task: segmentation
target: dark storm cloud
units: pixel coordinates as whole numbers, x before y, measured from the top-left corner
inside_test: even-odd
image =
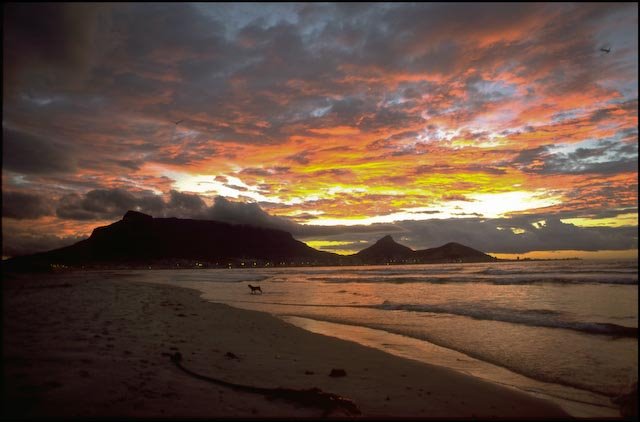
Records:
[[[4,23],[3,40],[3,82],[5,95],[10,95],[16,92],[22,84],[27,84],[36,89],[48,89],[77,86],[78,80],[86,78],[92,61],[100,50],[95,48],[99,40],[99,29],[108,28],[108,13],[111,5],[100,4],[46,3],[23,3],[9,2],[3,8]]]
[[[98,220],[111,219],[120,217],[129,210],[136,210],[152,214],[158,211],[162,211],[165,205],[163,200],[159,197],[150,195],[138,197],[131,193],[123,189],[98,189],[87,192],[83,195],[73,193],[63,196],[60,200],[56,210],[56,214],[59,218],[75,220]]]
[[[621,207],[613,209],[603,209],[597,210],[593,209],[589,209],[562,211],[553,214],[553,218],[560,219],[585,218],[599,219],[608,218],[614,218],[624,214],[637,214],[639,209],[635,206],[631,206],[629,207]],[[529,213],[525,215],[514,215],[510,218],[515,226],[513,227],[518,227],[549,218],[549,214],[545,213]],[[509,224],[505,218],[503,221],[508,226]]]
[[[476,218],[441,220],[409,221],[396,223],[406,230],[405,234],[414,249],[438,246],[451,241],[462,243],[480,250],[498,253],[523,253],[531,251],[568,250],[622,250],[638,248],[637,227],[580,227],[570,224],[562,223],[556,216],[546,216],[544,226],[534,226],[535,220],[527,218],[517,222],[510,219],[484,219]]]
[[[203,218],[237,224],[244,224],[284,230],[291,232],[295,227],[295,223],[281,217],[272,216],[262,210],[258,204],[254,203],[249,203],[233,202],[221,196],[216,197],[213,205],[202,214]]]
[[[336,9],[342,13],[342,18],[326,25],[324,36],[334,35],[336,40],[340,40],[345,27],[349,29],[347,33],[351,48],[345,51],[361,63],[386,68],[400,68],[404,70],[438,72],[445,74],[452,73],[461,57],[458,44],[459,40],[471,40],[515,28],[523,23],[540,15],[542,9],[539,5],[527,4],[503,4],[498,7],[487,7],[481,4],[403,4],[393,5],[381,4],[365,9],[367,13],[353,14],[344,12],[343,6],[337,5]]]
[[[113,79],[113,86],[118,89],[119,93],[123,95],[134,93],[136,96],[153,98],[154,97],[159,96],[164,92],[166,88],[156,80],[150,78],[146,78],[131,72],[124,73],[115,75]]]
[[[196,217],[205,212],[206,204],[198,195],[179,192],[174,190],[170,191],[168,202],[160,196],[149,192],[133,193],[123,189],[95,189],[83,195],[77,194],[67,194],[60,199],[55,213],[59,218],[75,220],[93,220],[116,219],[121,217],[129,210],[134,210],[158,217],[174,217],[189,218]]]
[[[76,160],[73,149],[67,145],[59,141],[3,127],[3,136],[2,149],[3,157],[2,162],[5,169],[25,174],[38,174],[71,173],[76,170]]]
[[[207,207],[205,202],[198,195],[183,193],[173,190],[170,193],[170,198],[167,204],[168,212],[167,210],[164,214],[170,213],[176,216],[191,216],[196,215],[204,211]]]
[[[243,186],[236,185],[230,184],[225,184],[225,188],[226,187],[230,189],[239,191],[244,192],[248,191],[249,189]]]
[[[315,171],[311,174],[315,177],[326,175],[330,175],[339,177],[348,176],[354,176],[354,175],[353,171],[349,169],[337,168],[333,168],[329,169],[326,169]]]
[[[429,164],[425,165],[419,165],[413,169],[413,174],[417,175],[426,174],[450,173],[457,171],[455,167],[445,164],[436,164],[432,165]]]
[[[341,5],[273,5],[288,18],[278,17],[264,8],[246,15],[240,6],[226,5],[225,10],[216,11],[217,5],[131,4],[112,6],[98,14],[93,9],[69,6],[25,7],[11,14],[9,50],[18,53],[44,36],[51,38],[56,55],[47,55],[49,44],[37,45],[32,54],[21,54],[16,67],[27,67],[27,58],[35,55],[46,64],[58,61],[74,69],[80,61],[93,64],[93,79],[85,86],[109,98],[109,103],[154,116],[187,115],[199,114],[199,129],[224,142],[272,143],[285,141],[293,115],[308,108],[307,118],[315,111],[329,107],[321,119],[335,125],[360,125],[362,129],[409,125],[421,119],[406,109],[414,106],[411,102],[377,105],[372,99],[382,100],[388,88],[369,84],[373,91],[365,95],[362,84],[345,82],[344,78],[351,75],[345,65],[366,69],[373,64],[382,71],[403,72],[437,71],[455,77],[465,66],[456,64],[465,57],[458,44],[473,43],[478,40],[524,27],[543,25],[545,16],[566,12],[569,23],[551,27],[560,34],[572,29],[573,15],[592,17],[585,9],[607,13],[618,6],[603,8],[582,7],[577,14],[569,5],[552,12],[543,4],[504,4],[497,7],[469,4],[367,4],[357,8]],[[406,99],[419,97],[416,92],[440,90],[443,96],[451,89],[447,84],[426,89],[423,81],[416,84],[404,83],[395,91]],[[487,56],[500,58],[504,48],[475,51],[476,60],[482,62]],[[162,162],[191,163],[195,157],[184,155],[158,158]],[[110,34],[109,43],[95,37],[96,27]],[[481,103],[497,93],[478,93],[472,97]],[[87,50],[102,50],[99,59],[87,60]],[[36,26],[23,25],[35,13]],[[268,121],[268,126],[254,126],[256,120]],[[466,114],[459,110],[460,119],[474,112],[470,109]],[[467,81],[477,81],[479,76],[470,76]],[[300,89],[294,87],[296,81],[303,82]]]
[[[288,160],[293,161],[299,164],[304,165],[309,164],[310,162],[310,156],[312,155],[312,151],[304,150],[292,155],[291,155],[285,158]]]
[[[553,12],[558,18],[549,21],[545,27],[545,31],[540,31],[537,41],[542,45],[550,45],[559,41],[563,40],[556,48],[544,50],[535,56],[529,58],[528,63],[532,72],[536,72],[541,68],[554,66],[554,70],[541,80],[544,91],[556,95],[561,95],[578,92],[582,88],[596,84],[602,80],[602,75],[612,71],[619,71],[634,65],[623,60],[616,59],[604,60],[599,50],[604,40],[595,38],[599,35],[597,25],[610,18],[622,21],[623,14],[632,18],[634,11],[622,3],[590,3],[581,5],[567,4]],[[557,66],[558,62],[567,57],[571,58],[561,66]],[[637,22],[637,8],[635,12]]]
[[[554,151],[554,146],[549,145],[521,151],[511,163],[523,171],[531,173],[544,174],[597,174],[606,175],[633,172],[638,170],[637,144],[615,144],[611,142],[601,141],[599,146],[591,147],[580,147],[571,152],[562,152]]]
[[[271,215],[266,212],[256,203],[233,202],[222,196],[216,197],[212,206],[208,207],[199,195],[171,191],[166,202],[161,196],[149,192],[141,193],[134,193],[121,189],[95,189],[83,195],[77,194],[64,195],[58,202],[56,212],[58,217],[64,219],[86,221],[92,220],[119,219],[129,210],[136,210],[160,218],[166,217],[189,218],[214,220],[237,224],[244,224],[283,230],[302,236],[328,235],[344,233],[384,232],[395,226],[388,224],[374,226],[308,226],[298,224],[286,218]]]
[[[240,174],[247,174],[255,176],[259,176],[282,175],[290,173],[290,167],[282,166],[273,166],[275,167],[263,168],[246,168],[241,171]]]
[[[421,133],[418,131],[410,130],[394,134],[385,138],[377,139],[366,146],[370,149],[390,149],[399,147],[395,144],[404,141],[415,141]]]
[[[351,123],[363,114],[375,111],[374,105],[369,103],[363,97],[346,97],[332,102],[326,113],[333,117],[336,125]]]
[[[35,233],[37,234],[21,234],[3,230],[3,239],[2,252],[3,256],[12,257],[47,251],[71,245],[89,236],[57,236],[49,234]]]
[[[528,167],[532,166],[535,162],[542,163],[545,159],[549,157],[549,150],[547,145],[534,148],[522,150],[515,158],[512,162],[518,166],[524,167]]]
[[[190,142],[182,148],[176,153],[169,150],[158,149],[146,159],[163,164],[168,164],[174,166],[187,166],[200,161],[205,157],[208,157],[218,155],[218,149],[213,145],[205,143],[198,144],[196,143]]]
[[[219,116],[221,121],[232,119],[237,106],[241,106],[243,114],[263,114],[265,110],[272,110],[269,120],[273,124],[267,129],[262,129],[263,139],[272,139],[281,131],[281,120],[278,116],[286,112],[282,105],[272,100],[275,94],[287,93],[290,80],[303,80],[313,85],[316,89],[331,89],[332,78],[322,76],[341,74],[337,67],[346,57],[339,54],[317,55],[310,47],[313,43],[304,43],[299,28],[283,23],[267,28],[258,23],[250,23],[242,29],[235,40],[223,39],[217,30],[191,29],[186,29],[187,35],[181,33],[172,40],[170,47],[180,48],[189,59],[179,58],[181,76],[180,89],[174,93],[172,107],[185,111],[204,112],[209,116]],[[404,113],[390,109],[371,110],[363,109],[365,103],[362,98],[348,98],[331,103],[329,111],[337,123],[352,123],[367,110],[375,113],[362,122],[368,127],[379,127],[392,122],[406,122],[408,118]],[[163,17],[172,9],[167,7],[157,12],[158,16],[140,23],[145,33],[133,38],[142,45],[153,45],[157,40],[150,35],[165,29]],[[212,117],[207,130],[218,133],[219,139],[250,140],[258,141],[257,137],[244,135],[240,129],[248,126],[236,120],[235,129],[219,127]],[[228,101],[229,94],[226,82],[231,78],[244,83],[243,91],[247,96],[240,95],[231,105]],[[147,93],[152,88],[147,86],[151,81],[139,81],[140,89]],[[137,47],[136,52],[149,56],[150,48]],[[201,49],[194,48],[195,41],[204,43]],[[187,11],[181,9],[179,14],[187,20]],[[188,15],[189,19],[201,21],[202,17]],[[197,51],[198,61],[191,58]],[[299,103],[295,98],[293,103],[296,107]],[[284,67],[275,64],[288,63]],[[330,53],[326,48],[322,53]],[[131,57],[125,56],[129,60],[135,60]],[[350,59],[357,61],[357,56]]]
[[[126,44],[127,52],[132,56],[143,57],[152,54],[157,46],[165,46],[170,51],[188,47],[190,52],[205,51],[209,47],[218,47],[218,43],[223,39],[224,35],[220,24],[207,18],[197,11],[193,4],[157,3],[149,3],[147,4],[129,4],[127,8],[118,10],[117,17],[122,19],[120,26],[128,42]]]
[[[142,164],[143,164],[142,160],[128,160],[124,159],[124,160],[115,159],[113,160],[108,160],[108,161],[117,165],[124,168],[131,170],[139,170]]]
[[[255,203],[232,202],[223,197],[217,197],[212,206],[208,207],[202,198],[196,194],[183,193],[173,190],[169,192],[169,197],[166,202],[162,196],[148,192],[144,193],[133,193],[123,189],[95,189],[83,195],[77,194],[64,195],[60,200],[56,210],[57,216],[64,219],[81,220],[93,220],[116,219],[120,218],[129,210],[136,210],[159,218],[168,217],[209,219],[239,224],[245,224],[290,230],[294,228],[295,224],[285,219],[267,214]]]
[[[103,205],[102,210],[96,210],[94,206],[86,206],[84,197],[79,194],[73,193],[64,196],[60,200],[56,210],[56,214],[59,218],[75,220],[93,220],[101,218],[112,218],[119,214],[119,210],[114,212],[113,207],[110,211],[107,204]],[[87,195],[87,197],[92,196],[107,196],[102,193],[110,194],[116,199],[109,202],[120,202],[123,198],[127,203],[123,208],[130,209],[129,205],[134,202],[129,193],[123,192],[91,191],[93,195]],[[90,197],[86,202],[91,203]]]
[[[93,171],[103,171],[108,173],[137,171],[144,165],[144,161],[141,159],[117,159],[105,158],[98,156],[85,155],[80,153],[74,154],[78,157],[77,162],[77,166],[82,169],[89,169]]]
[[[53,207],[48,199],[36,194],[16,191],[2,191],[2,217],[18,219],[36,219],[45,216],[53,215]]]
[[[476,200],[466,197],[468,196],[457,194],[452,194],[450,195],[446,195],[441,198],[445,201],[459,201],[472,202]]]
[[[380,107],[374,114],[365,116],[360,120],[358,126],[361,130],[370,131],[390,127],[405,127],[424,122],[421,116],[407,110],[403,110],[398,106],[393,107]]]
[[[250,25],[244,28],[239,37],[247,37],[260,41],[247,48],[247,52],[258,55],[259,59],[235,74],[239,77],[247,79],[249,89],[260,92],[265,89],[274,88],[291,80],[300,80],[312,82],[331,81],[335,70],[339,64],[338,57],[320,54],[308,48],[308,44],[301,33],[301,28],[285,23],[265,29],[257,25]],[[283,68],[282,64],[286,64]]]

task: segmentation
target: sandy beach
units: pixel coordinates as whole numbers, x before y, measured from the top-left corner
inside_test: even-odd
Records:
[[[193,372],[233,383],[267,388],[318,389],[354,401],[361,413],[356,415],[339,408],[328,413],[330,417],[354,416],[367,418],[398,417],[439,418],[566,418],[567,414],[554,404],[439,367],[397,357],[350,342],[307,332],[267,314],[206,302],[194,290],[143,283],[126,282],[108,274],[101,280],[78,273],[49,275],[5,277],[3,281],[3,363],[4,369],[3,418],[53,417],[58,418],[124,417],[197,418],[237,417],[242,418],[284,417],[318,418],[324,414],[322,409],[214,384],[187,374],[172,363],[169,355],[179,352],[183,358],[181,364]],[[329,376],[333,369],[343,369],[347,376],[335,377]]]

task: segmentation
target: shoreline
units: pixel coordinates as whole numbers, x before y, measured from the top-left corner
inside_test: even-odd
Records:
[[[181,287],[119,280],[117,275],[98,280],[82,273],[73,274],[21,276],[3,279],[3,354],[5,381],[3,395],[5,417],[147,417],[182,418],[241,417],[245,418],[286,417],[316,418],[323,415],[320,410],[208,383],[184,374],[173,365],[165,354],[182,353],[184,365],[194,372],[244,385],[301,389],[315,388],[352,400],[360,409],[364,418],[399,417],[446,418],[464,417],[569,418],[568,414],[555,404],[448,369],[399,357],[352,342],[312,333],[266,313],[240,309],[203,300],[198,291]],[[347,376],[329,377],[332,369],[343,369]],[[329,417],[351,416],[337,411]]]
[[[530,378],[494,364],[480,360],[460,352],[442,347],[427,341],[372,328],[290,315],[283,315],[282,319],[309,331],[347,340],[397,356],[425,363],[429,363],[496,384],[548,401],[554,402],[574,418],[619,418],[619,409],[611,403],[609,397],[593,392],[559,384],[551,384]],[[566,397],[573,394],[573,398]]]

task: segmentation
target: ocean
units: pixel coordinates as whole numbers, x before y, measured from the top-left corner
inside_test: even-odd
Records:
[[[356,342],[404,357],[443,366],[554,401],[576,417],[614,417],[620,414],[610,398],[627,391],[638,376],[638,261],[606,261],[568,260],[390,266],[320,267],[123,271],[133,281],[145,281],[195,288],[208,300],[236,307],[267,312],[307,330]],[[263,294],[250,294],[248,283],[261,286]]]

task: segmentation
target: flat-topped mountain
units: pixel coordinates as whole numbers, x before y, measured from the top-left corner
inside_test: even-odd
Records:
[[[452,262],[488,262],[496,259],[477,250],[455,243],[449,243],[441,247],[415,251],[394,241],[391,236],[384,236],[373,245],[353,255],[345,256],[317,250],[296,239],[287,231],[213,221],[171,218],[157,218],[135,211],[128,211],[121,220],[109,225],[94,229],[90,237],[70,246],[46,252],[11,259],[3,262],[3,269],[47,269],[58,266],[87,267],[138,267],[150,265],[157,267],[189,267],[198,266],[217,267],[232,266],[329,265]]]
[[[114,266],[146,265],[152,263],[166,266],[181,262],[201,261],[214,266],[225,266],[229,263],[236,265],[241,261],[252,261],[277,265],[306,264],[316,265],[337,263],[340,257],[335,254],[317,250],[293,238],[291,234],[284,231],[244,225],[237,225],[215,221],[169,218],[157,218],[134,211],[128,211],[121,220],[110,225],[94,229],[90,237],[71,246],[29,256],[19,257],[9,260],[12,265],[25,266],[35,265]]]

